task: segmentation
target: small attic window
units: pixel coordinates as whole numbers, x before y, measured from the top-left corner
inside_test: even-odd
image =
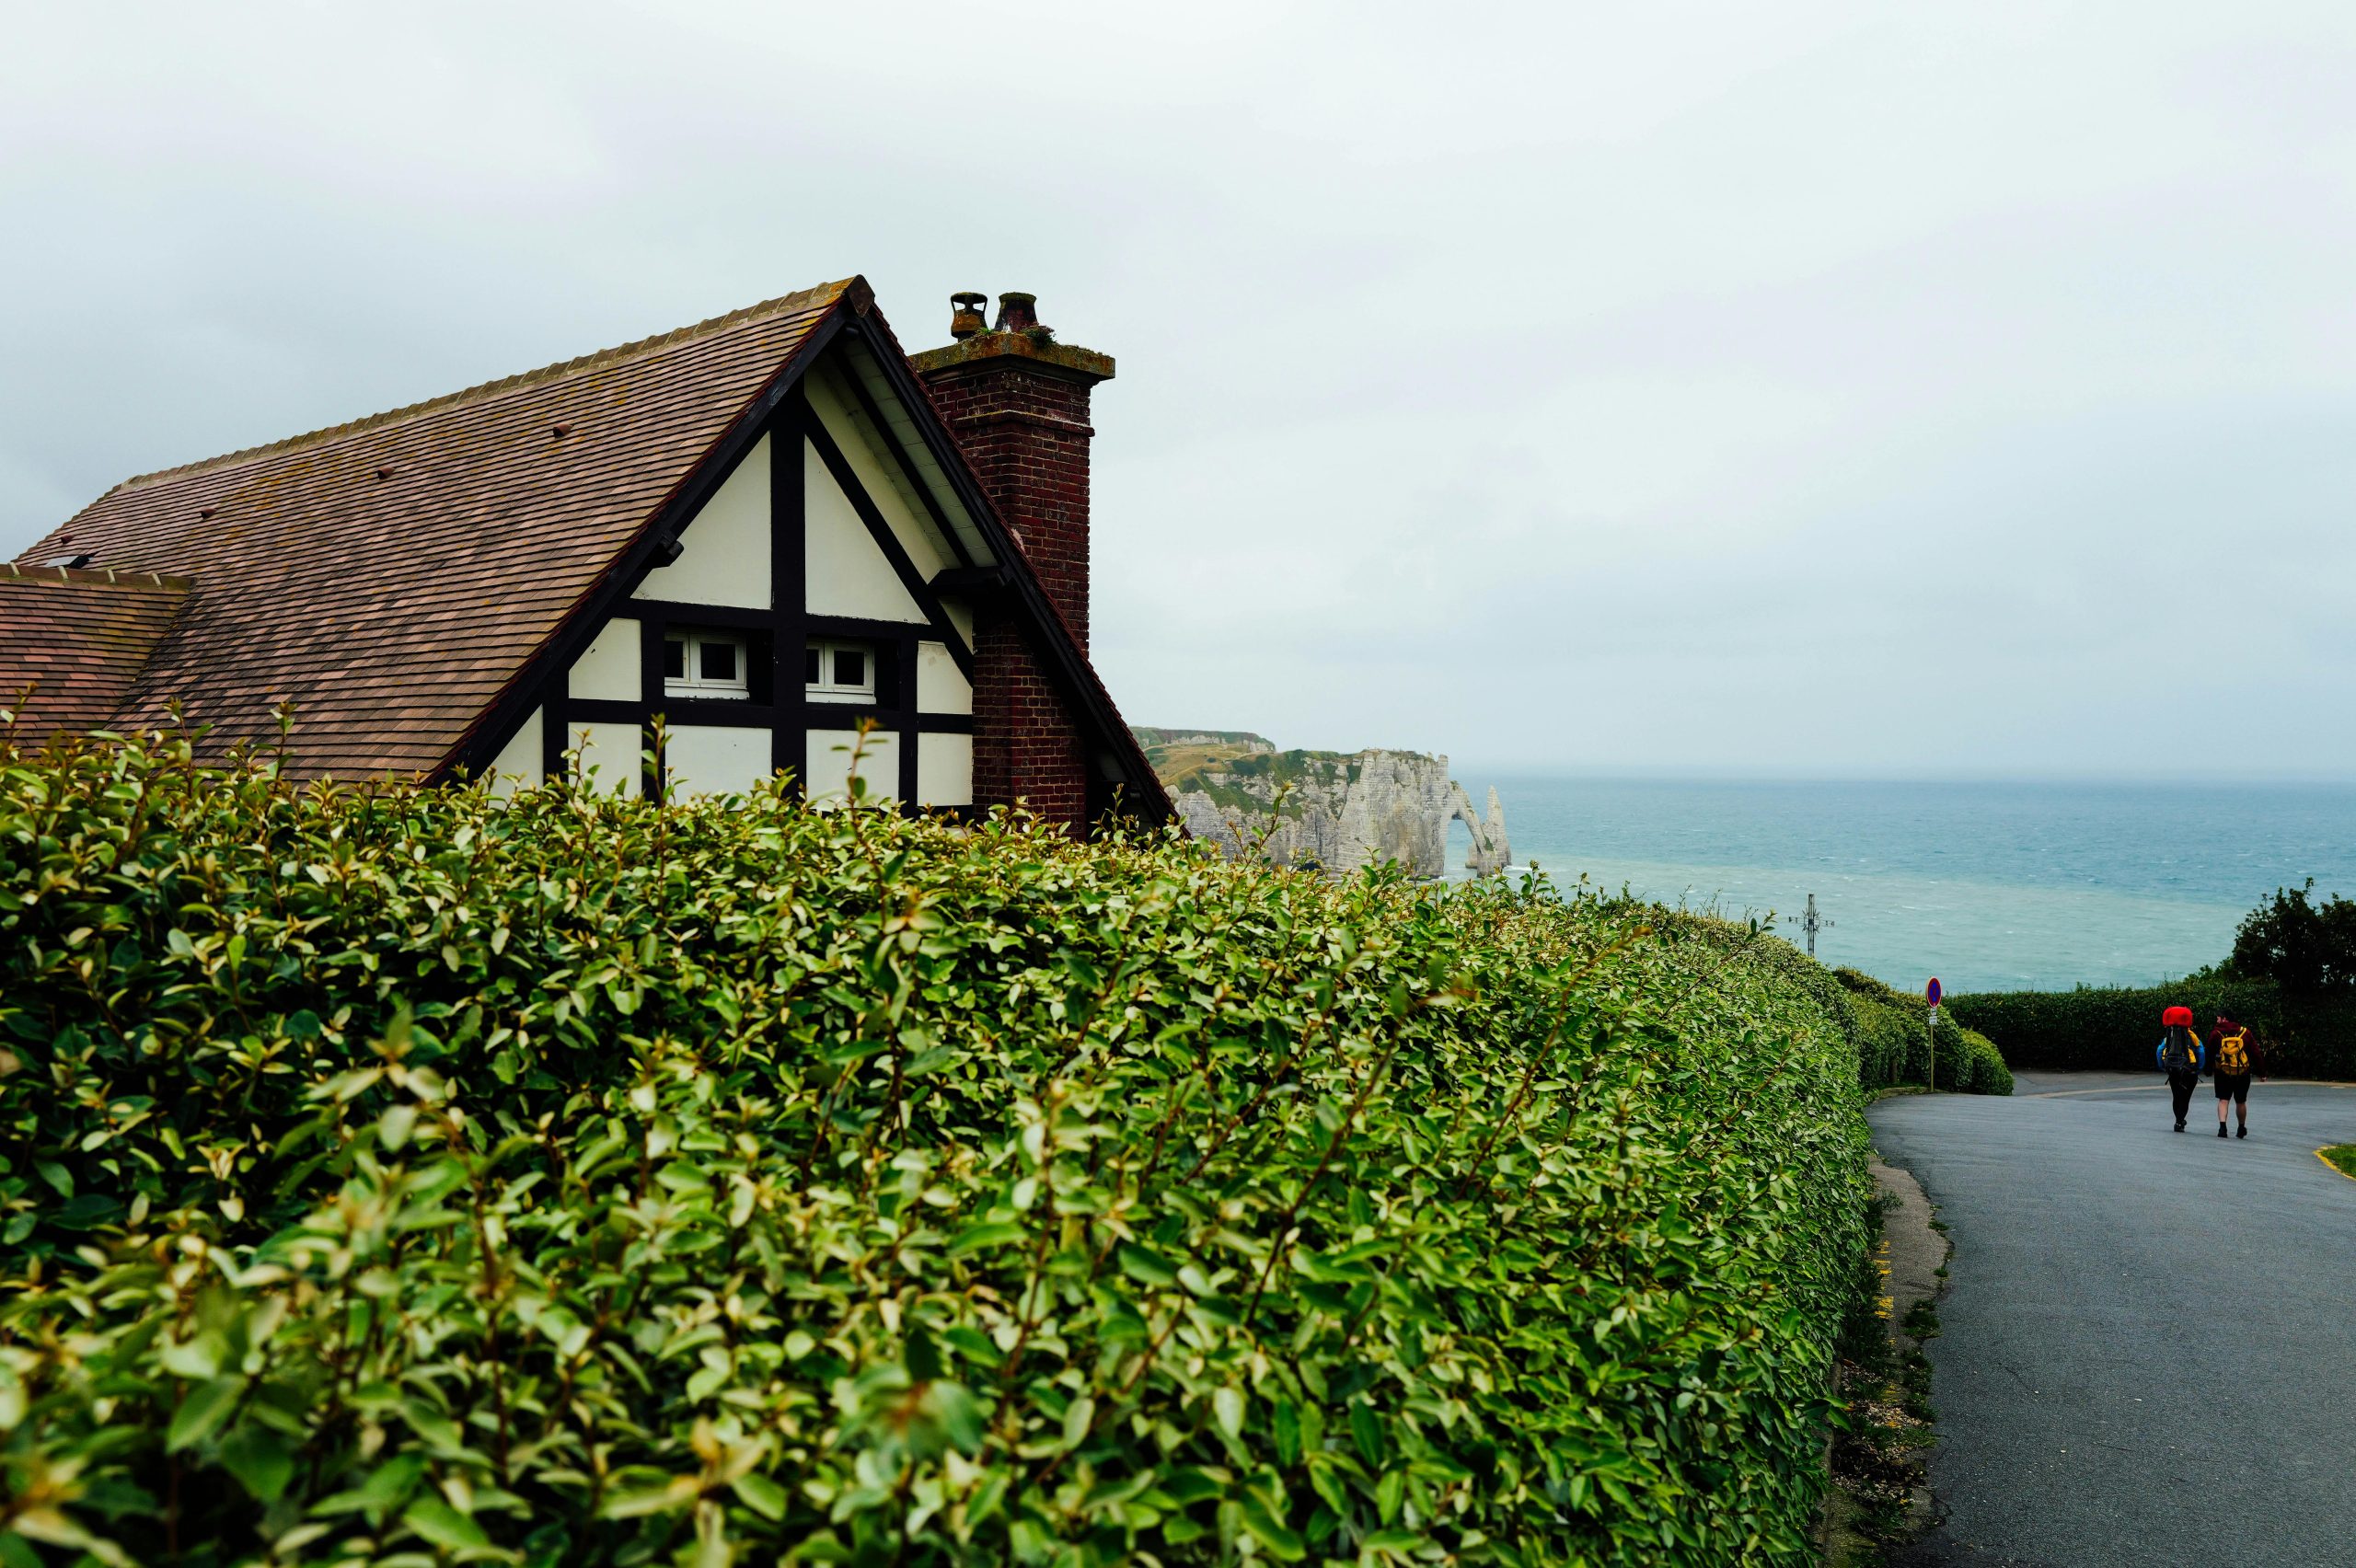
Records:
[[[812,640],[805,647],[805,695],[831,699],[858,698],[872,699],[876,692],[876,663],[872,649],[867,644],[830,640]]]
[[[749,663],[746,640],[741,635],[722,632],[678,629],[665,634],[664,655],[664,695],[668,697],[744,699],[749,697]]]
[[[95,557],[87,553],[76,553],[52,558],[42,564],[50,568],[80,569],[88,567]]]

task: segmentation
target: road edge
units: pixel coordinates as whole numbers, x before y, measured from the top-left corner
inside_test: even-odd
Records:
[[[1951,1245],[1927,1194],[1911,1171],[1886,1162],[1875,1148],[1866,1166],[1876,1186],[1879,1223],[1869,1262],[1874,1273],[1873,1331],[1850,1343],[1835,1373],[1847,1422],[1836,1439],[1819,1541],[1826,1568],[1860,1568],[1888,1562],[1936,1524],[1937,1510],[1928,1482],[1928,1456],[1935,1441],[1929,1395],[1930,1368],[1923,1346],[1938,1332],[1935,1304],[1947,1281]]]
[[[1879,1259],[1887,1282],[1886,1309],[1893,1350],[1901,1357],[1920,1348],[1918,1338],[1906,1325],[1917,1305],[1934,1302],[1944,1288],[1952,1248],[1927,1195],[1911,1171],[1886,1163],[1877,1150],[1869,1159],[1869,1171],[1887,1202]]]

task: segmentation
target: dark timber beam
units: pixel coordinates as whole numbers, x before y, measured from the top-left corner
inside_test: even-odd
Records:
[[[989,597],[1008,593],[1011,586],[1011,570],[1002,566],[951,568],[934,575],[929,585],[938,594],[976,598]]]
[[[804,659],[808,636],[805,455],[800,432],[812,419],[803,387],[796,386],[793,399],[781,407],[772,424],[770,521],[771,561],[771,697],[780,717],[771,729],[771,772],[789,772],[792,795],[807,798],[807,726],[782,721],[791,706],[789,694],[797,698],[805,691]]]
[[[773,629],[776,617],[773,608],[755,608],[635,597],[615,610],[616,617],[660,620],[670,627],[702,627],[766,631]]]
[[[538,692],[542,726],[541,765],[544,781],[560,779],[565,776],[565,754],[569,746],[570,707],[568,699],[569,666],[558,669]]]
[[[898,708],[894,721],[900,736],[898,797],[904,803],[916,804],[919,792],[918,771],[919,726],[918,706],[918,639],[911,632],[904,632],[897,640],[896,654],[899,663],[897,686]]]

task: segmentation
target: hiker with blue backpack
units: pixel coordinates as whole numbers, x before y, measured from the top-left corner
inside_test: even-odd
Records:
[[[2238,1113],[2238,1137],[2247,1137],[2247,1097],[2261,1053],[2250,1030],[2220,1013],[2207,1039],[2206,1062],[2213,1081],[2218,1119],[2217,1136],[2226,1137],[2227,1107],[2230,1101]]]
[[[2193,1014],[2189,1007],[2170,1006],[2163,1013],[2164,1034],[2154,1053],[2159,1066],[2166,1075],[2173,1102],[2175,1132],[2184,1133],[2190,1101],[2203,1066],[2203,1045],[2193,1027]]]

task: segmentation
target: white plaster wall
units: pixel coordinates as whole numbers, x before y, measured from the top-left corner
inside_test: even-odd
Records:
[[[807,732],[804,790],[809,801],[819,805],[844,803],[850,777],[850,749],[859,738],[855,731],[824,731],[813,729]],[[867,782],[869,802],[896,797],[899,763],[897,732],[880,730],[868,735],[858,775]]]
[[[931,732],[919,736],[918,762],[918,803],[926,806],[970,805],[973,801],[973,736],[965,734]]]
[[[491,793],[502,797],[513,795],[519,790],[534,787],[542,781],[542,745],[544,709],[536,708],[491,765],[489,775]]]
[[[743,727],[688,725],[668,729],[665,744],[664,779],[667,797],[674,798],[746,793],[771,775],[771,735],[769,730]]]
[[[568,677],[568,695],[589,699],[636,701],[641,698],[641,624],[635,619],[617,618],[609,620],[572,665]]]
[[[918,623],[926,619],[858,514],[813,448],[804,454],[806,604],[811,613]]]
[[[771,438],[761,439],[729,478],[679,534],[681,559],[649,573],[637,597],[763,609],[769,607],[771,571]]]
[[[860,432],[864,421],[854,421],[850,406],[826,377],[815,376],[806,382],[811,406],[922,576],[928,579],[958,562],[928,516],[918,511],[896,473],[896,467],[876,453]]]
[[[970,715],[973,711],[973,690],[944,644],[935,641],[920,641],[918,646],[917,694],[919,711]]]
[[[638,725],[606,722],[592,722],[571,726],[566,749],[578,748],[580,755],[573,764],[585,787],[598,793],[637,795],[641,792],[643,741]]]

